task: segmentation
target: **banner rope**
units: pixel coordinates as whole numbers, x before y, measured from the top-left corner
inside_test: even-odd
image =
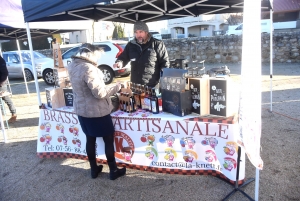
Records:
[[[269,111],[271,113],[275,113],[282,116],[286,117],[293,120],[300,121],[300,119],[294,118],[281,113],[273,111],[272,112],[268,109],[266,108],[262,108],[265,110]]]

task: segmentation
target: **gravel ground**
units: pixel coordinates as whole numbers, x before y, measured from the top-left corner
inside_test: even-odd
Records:
[[[5,144],[1,133],[0,140],[0,200],[6,201],[11,200],[114,200],[203,200],[221,200],[234,188],[227,183],[213,176],[190,176],[163,174],[154,173],[128,169],[126,176],[114,181],[108,180],[108,167],[104,164],[104,169],[97,179],[90,179],[89,165],[87,161],[75,159],[41,159],[36,156],[36,150],[39,112],[37,95],[34,82],[28,82],[30,95],[26,95],[26,90],[22,80],[10,80],[13,94],[12,98],[17,108],[18,118],[17,123],[11,124],[7,132],[9,142]],[[300,139],[300,64],[274,64],[274,75],[272,81],[272,112],[270,112],[270,89],[269,66],[263,64],[262,73],[262,123],[261,156],[264,162],[264,168],[260,173],[259,199],[267,201],[280,201],[300,200],[300,151],[299,147]],[[237,83],[240,78],[240,64],[228,64],[231,70],[231,76]],[[246,179],[255,177],[255,169],[246,157]],[[255,188],[255,183],[253,182],[243,189],[247,194],[254,198]],[[42,79],[38,79],[42,101],[45,102],[45,85]],[[235,201],[249,200],[238,191],[229,199]],[[206,64],[207,70],[218,65]]]

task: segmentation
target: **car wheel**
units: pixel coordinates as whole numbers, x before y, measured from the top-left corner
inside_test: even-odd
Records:
[[[105,84],[110,84],[114,79],[114,73],[112,69],[106,66],[100,66],[99,69],[103,72],[104,76],[104,80]]]
[[[47,69],[43,74],[43,78],[46,84],[49,85],[54,85],[55,83],[55,79],[53,74],[53,70],[51,69]]]
[[[32,73],[29,69],[24,69],[24,70],[26,81],[30,81],[34,79],[34,77]]]

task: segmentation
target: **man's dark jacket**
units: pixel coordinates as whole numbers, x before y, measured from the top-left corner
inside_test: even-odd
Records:
[[[1,57],[1,54],[0,56],[0,87],[3,86],[3,85],[7,79],[8,75],[8,72],[5,60]]]
[[[155,39],[156,38],[151,37],[149,41],[145,44],[141,46],[137,43],[135,39],[131,40],[126,46],[122,54],[118,57],[117,61],[123,61],[123,66],[127,66],[127,63],[131,61],[131,82],[148,86],[153,87],[159,83],[160,75],[162,68],[169,67],[170,65],[167,51],[163,41]]]

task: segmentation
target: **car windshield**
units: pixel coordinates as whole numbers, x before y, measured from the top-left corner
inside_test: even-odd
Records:
[[[22,52],[21,54],[24,62],[29,61],[31,60],[31,56],[30,52]],[[47,58],[46,56],[42,54],[37,52],[33,52],[34,58],[36,59],[43,58]],[[17,55],[17,56],[19,60],[19,55]]]

